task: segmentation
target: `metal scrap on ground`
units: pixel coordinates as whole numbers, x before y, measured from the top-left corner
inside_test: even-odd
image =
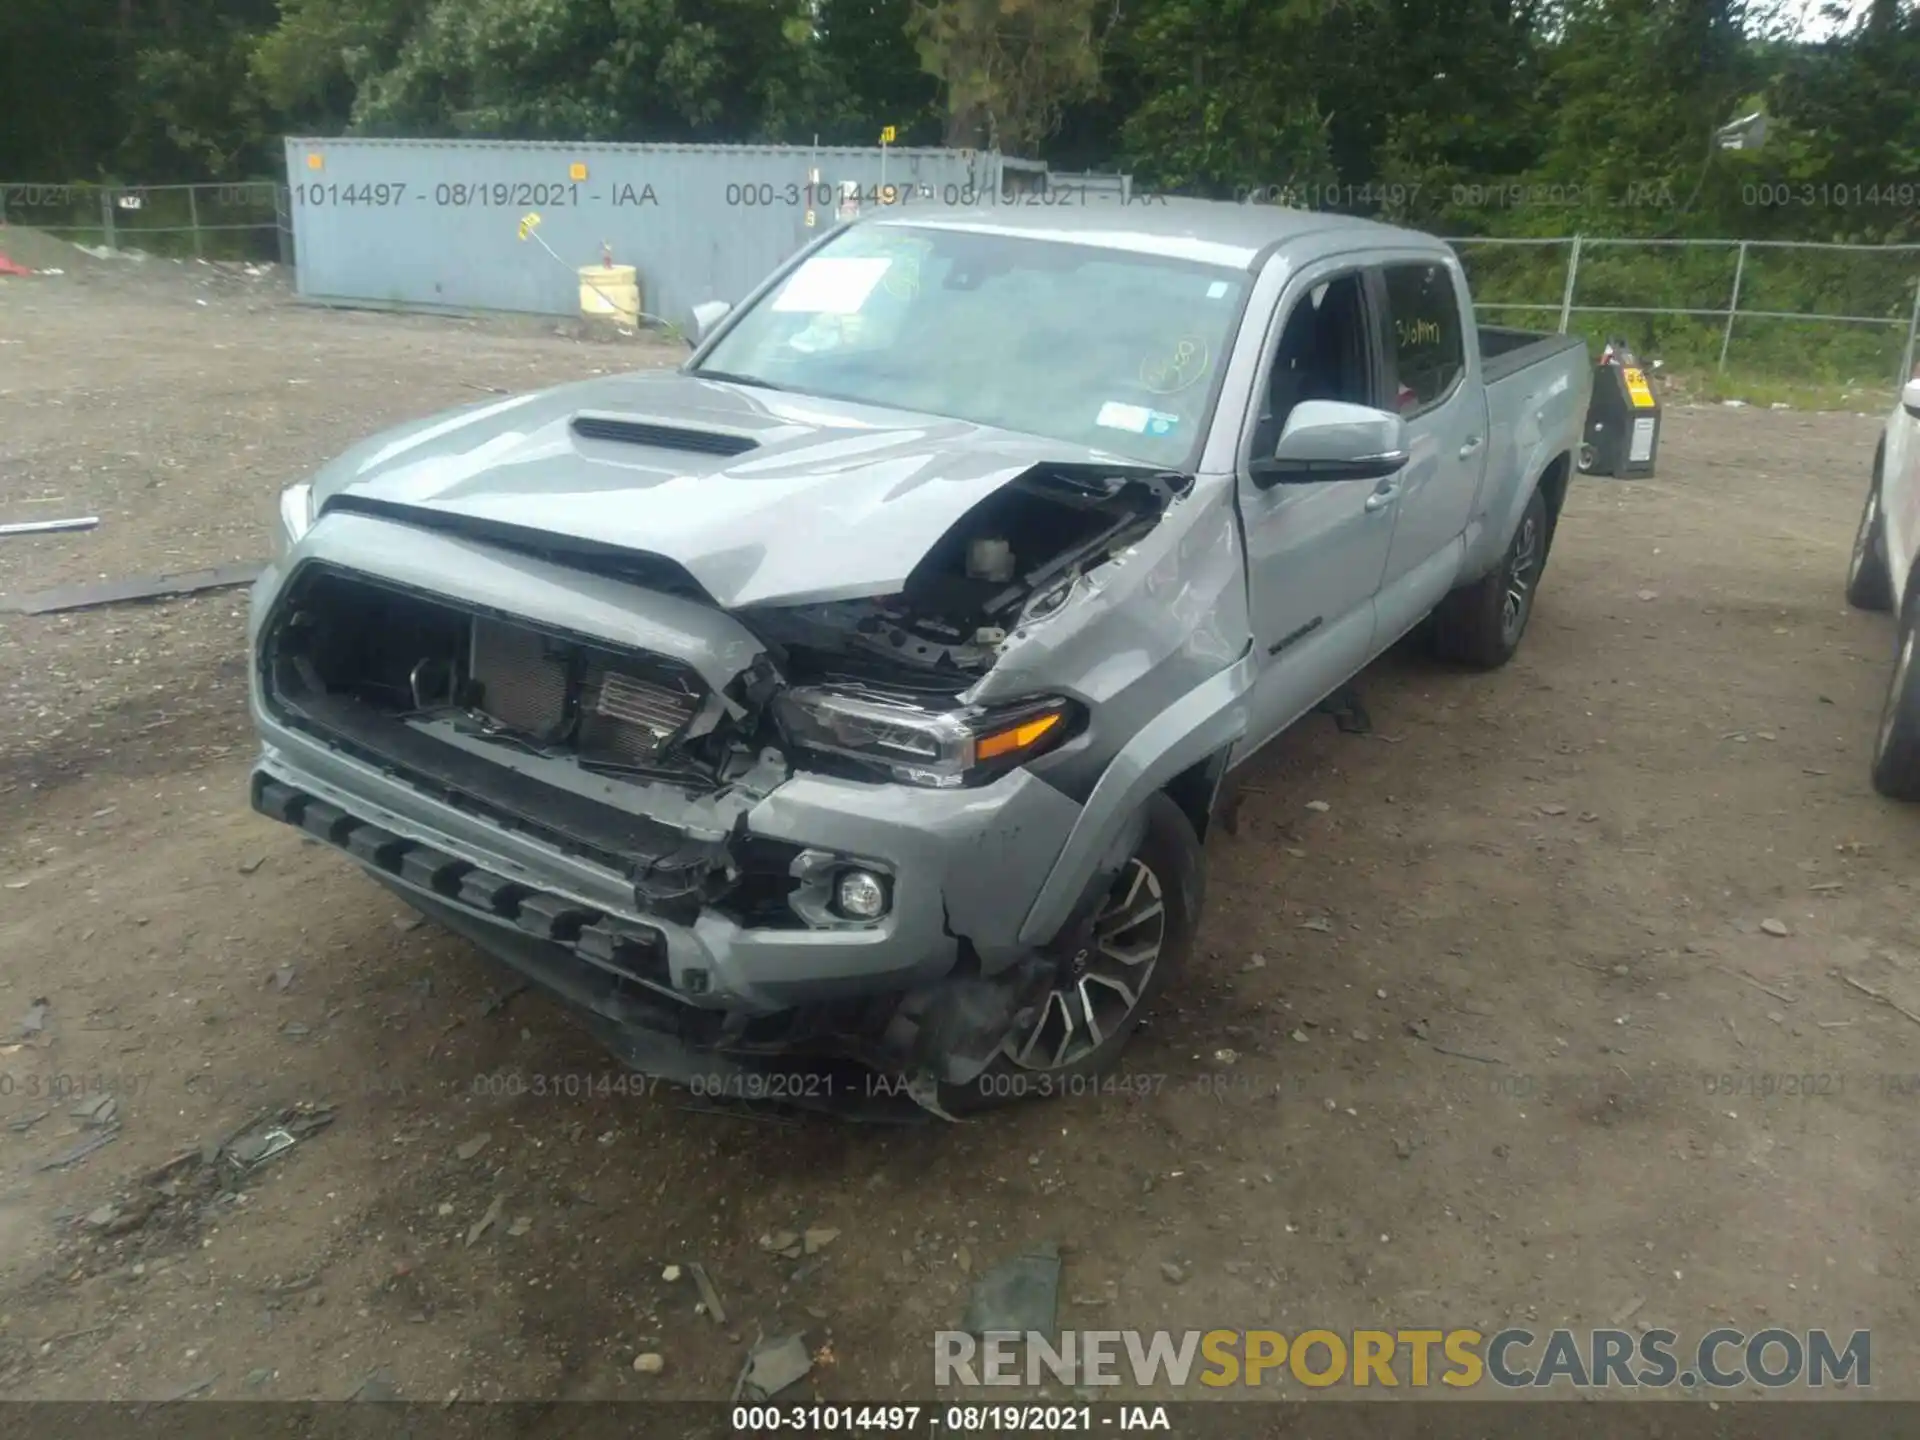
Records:
[[[257,564],[243,564],[132,579],[57,587],[45,591],[20,595],[0,596],[0,612],[35,615],[85,609],[100,606],[176,596],[250,584],[263,568]]]
[[[982,1336],[1000,1332],[1054,1334],[1061,1267],[1059,1247],[1049,1241],[984,1272],[974,1285],[962,1329],[971,1334]]]
[[[92,529],[99,524],[98,516],[87,516],[48,521],[17,522],[0,525],[0,536],[84,530]]]

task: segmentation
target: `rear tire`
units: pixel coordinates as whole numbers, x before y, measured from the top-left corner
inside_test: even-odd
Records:
[[[1205,897],[1202,847],[1186,814],[1163,792],[1149,799],[1142,842],[1111,887],[1088,961],[1075,973],[1064,969],[1040,1009],[1018,1021],[989,1065],[971,1083],[939,1085],[938,1104],[951,1115],[977,1114],[1022,1100],[1103,1093],[1099,1078],[1111,1071],[1148,1009],[1184,967]],[[1121,957],[1141,955],[1151,945],[1156,947],[1143,983],[1133,981],[1141,962]]]
[[[1887,553],[1881,495],[1883,470],[1877,455],[1874,472],[1857,531],[1851,556],[1845,594],[1850,605],[1863,610],[1883,612],[1893,609],[1895,600]]]
[[[1920,605],[1912,595],[1902,608],[1894,666],[1877,733],[1871,772],[1872,786],[1885,797],[1903,801],[1920,800],[1920,665],[1915,665],[1915,650],[1920,647]]]
[[[1504,666],[1516,652],[1527,627],[1547,555],[1548,526],[1545,499],[1537,489],[1527,503],[1506,554],[1486,576],[1449,594],[1435,611],[1434,647],[1440,656],[1485,670]]]

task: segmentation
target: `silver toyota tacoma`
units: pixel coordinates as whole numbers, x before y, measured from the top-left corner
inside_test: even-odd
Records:
[[[575,1008],[630,1068],[727,1093],[837,1106],[885,1092],[949,1117],[1005,1099],[1098,1087],[1158,992],[1181,981],[1203,905],[1204,839],[1226,775],[1417,626],[1460,663],[1499,667],[1521,641],[1565,497],[1592,380],[1579,340],[1478,327],[1457,256],[1435,238],[1378,224],[1278,208],[1168,201],[1079,208],[896,209],[823,235],[734,308],[703,306],[687,363],[468,406],[367,440],[282,496],[277,554],[252,595],[253,805],[343,851],[380,882]]]

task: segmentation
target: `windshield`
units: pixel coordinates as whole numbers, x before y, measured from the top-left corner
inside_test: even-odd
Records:
[[[863,225],[826,244],[740,318],[695,371],[802,393],[911,410],[1042,436],[1172,468],[1184,468],[1195,451],[1249,276],[1244,272],[1054,241],[905,226]]]

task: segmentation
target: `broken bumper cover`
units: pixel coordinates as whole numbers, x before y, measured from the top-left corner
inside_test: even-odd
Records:
[[[1017,772],[984,789],[942,792],[797,774],[757,803],[747,815],[749,835],[883,866],[891,877],[891,908],[876,924],[756,928],[712,907],[671,919],[639,901],[632,876],[461,807],[274,719],[255,707],[264,743],[251,783],[254,808],[346,853],[389,888],[594,1019],[611,1047],[639,1068],[670,1078],[716,1070],[709,1060],[731,1055],[741,1065],[801,1049],[832,1051],[907,1070],[918,1064],[957,1079],[986,1061],[982,1053],[949,1065],[924,1053],[928,1034],[953,1047],[951,1027],[901,1022],[901,1015],[929,1016],[960,969],[1005,977],[1009,993],[1027,957],[1017,931],[1080,811],[1077,803],[1030,775]],[[977,1011],[977,979],[967,991],[969,1013]],[[977,1033],[957,1048],[978,1051]]]

